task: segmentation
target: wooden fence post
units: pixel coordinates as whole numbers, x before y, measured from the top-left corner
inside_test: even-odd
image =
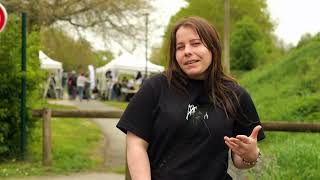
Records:
[[[43,165],[46,166],[50,166],[52,161],[51,152],[51,109],[45,108],[43,110]]]

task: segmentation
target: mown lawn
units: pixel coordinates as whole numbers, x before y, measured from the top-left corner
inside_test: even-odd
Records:
[[[114,101],[104,101],[104,102],[106,105],[118,108],[122,110],[125,110],[126,106],[127,108],[128,102],[124,102]]]
[[[101,167],[103,160],[103,154],[99,155],[99,150],[103,145],[101,142],[103,135],[98,127],[93,123],[85,119],[73,118],[53,118],[51,128],[52,126],[52,166],[48,167],[43,167],[41,163],[42,161],[42,121],[39,119],[34,130],[28,139],[28,156],[26,162],[18,162],[14,159],[4,163],[0,164],[0,178],[7,177],[15,177],[32,176],[56,174],[64,174],[78,172],[97,170]],[[72,107],[67,107],[56,105],[53,106],[56,108],[67,108],[72,109]]]

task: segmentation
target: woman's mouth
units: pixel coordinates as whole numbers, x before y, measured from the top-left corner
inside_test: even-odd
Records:
[[[190,61],[186,61],[184,64],[184,65],[188,65],[196,63],[200,61],[201,60],[188,60]]]

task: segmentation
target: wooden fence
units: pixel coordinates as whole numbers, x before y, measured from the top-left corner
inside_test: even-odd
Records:
[[[51,117],[64,117],[87,118],[120,118],[123,112],[124,111],[109,111],[75,110],[53,110],[46,108],[42,109],[36,109],[32,111],[32,117],[43,117],[43,166],[50,166],[52,161],[51,152],[52,147],[51,144]],[[313,132],[320,133],[320,123],[313,123],[291,122],[286,122],[282,121],[280,122],[263,122],[262,124],[264,131],[276,131],[299,132]],[[126,180],[130,180],[130,176],[127,167],[126,170]]]

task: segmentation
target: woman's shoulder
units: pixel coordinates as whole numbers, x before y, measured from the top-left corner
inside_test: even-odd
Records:
[[[249,95],[246,89],[247,88],[245,88],[238,83],[236,82],[230,82],[229,81],[228,86],[231,90],[232,91],[237,94],[238,97],[244,95]]]
[[[146,83],[151,85],[152,87],[157,88],[163,87],[167,86],[168,82],[167,81],[167,77],[166,79],[165,75],[161,74],[157,74],[151,77],[146,80]]]

